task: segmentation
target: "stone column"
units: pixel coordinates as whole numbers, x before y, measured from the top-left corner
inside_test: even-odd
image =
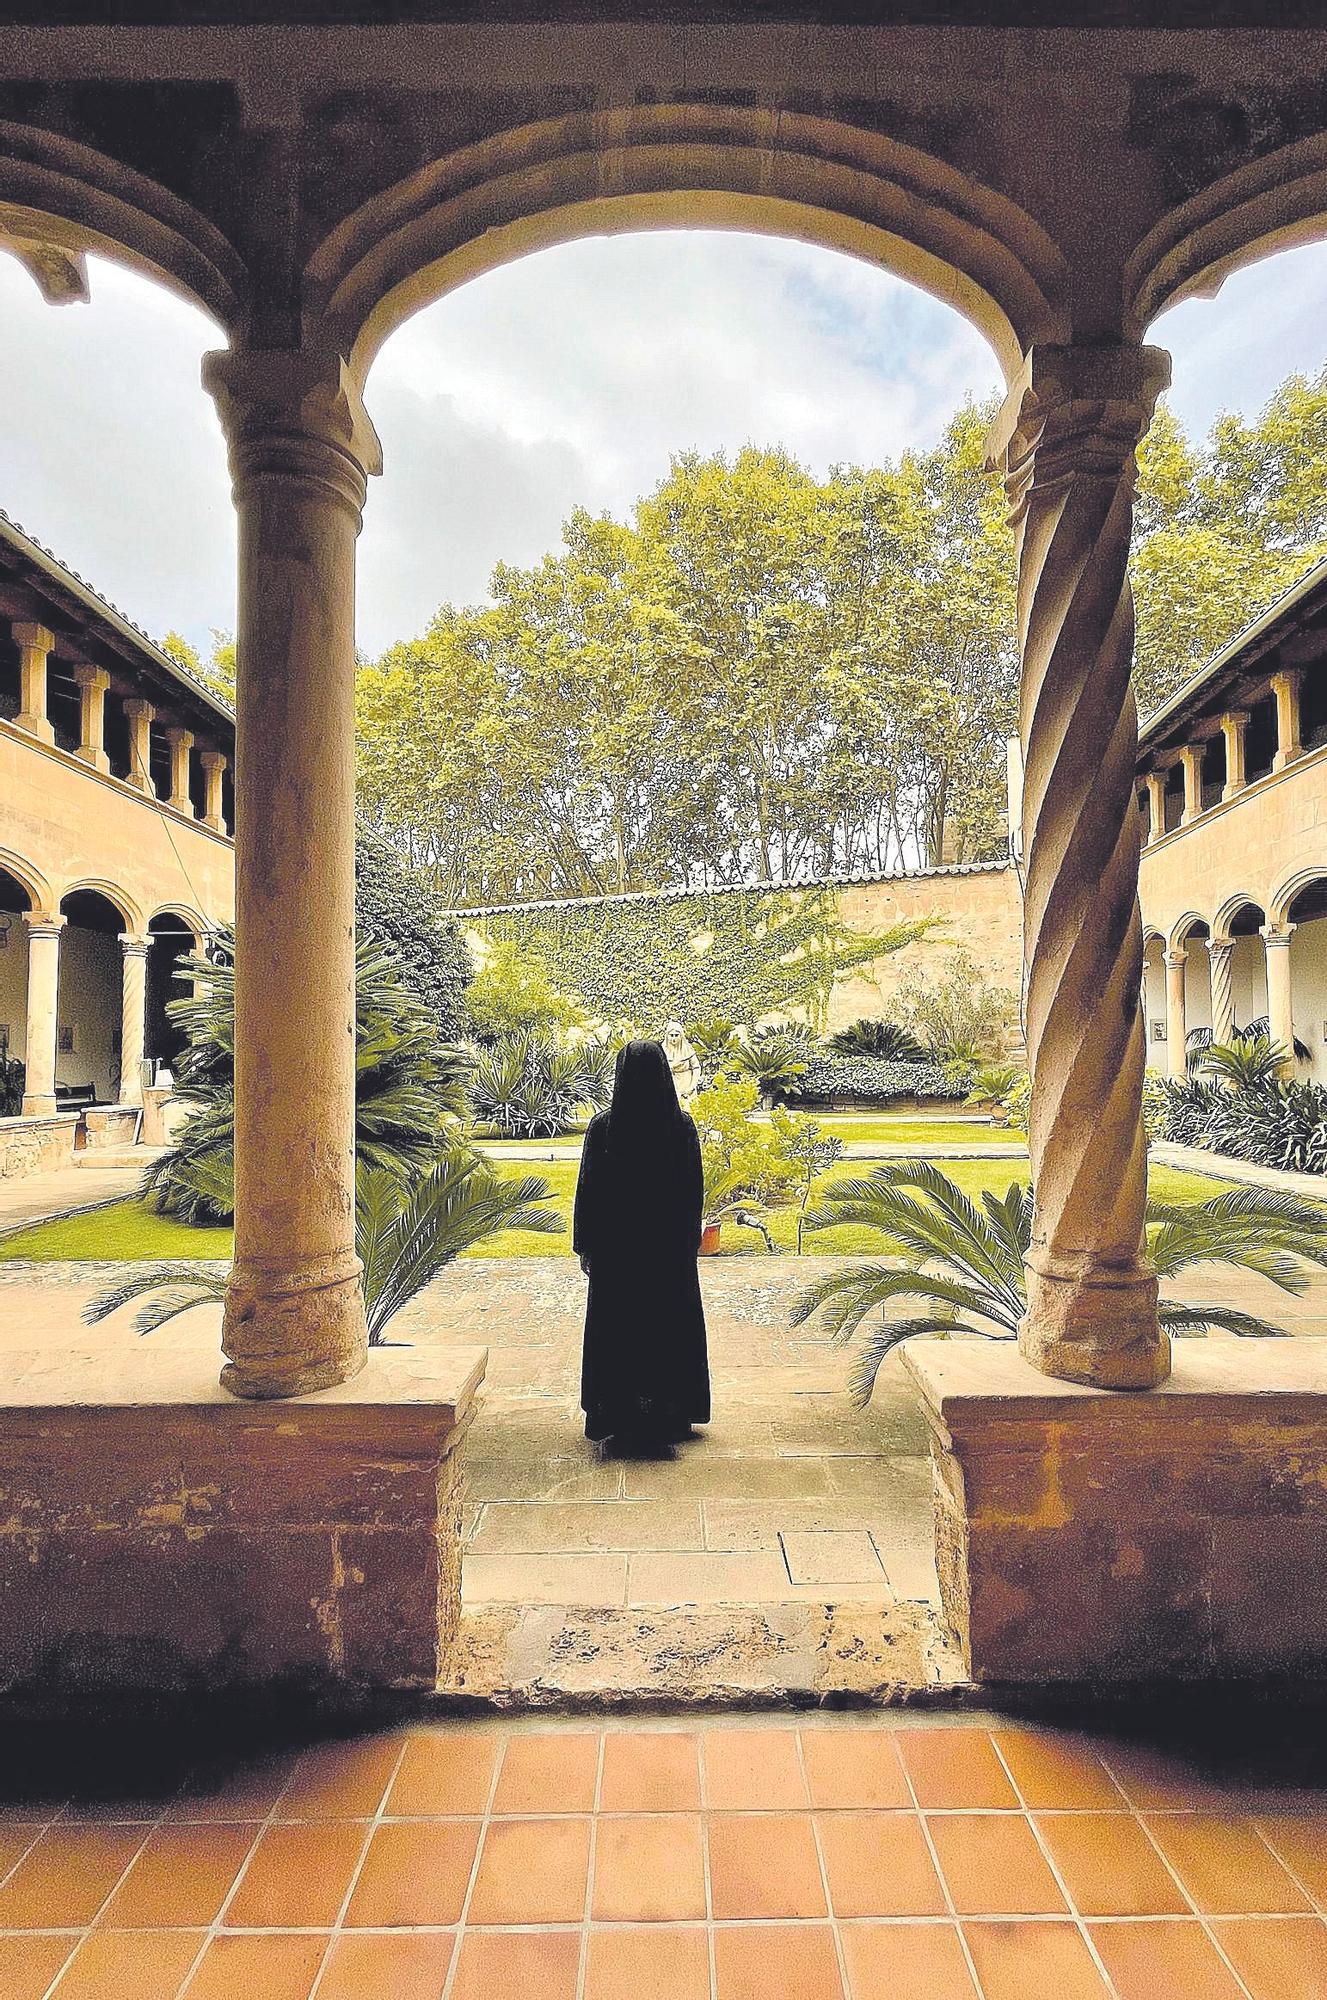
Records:
[[[61,915],[33,910],[24,916],[28,931],[28,966],[25,1047],[25,1087],[22,1108],[23,1116],[50,1116],[56,1111],[56,1072],[60,934],[67,920]]]
[[[1147,774],[1146,785],[1149,804],[1149,828],[1147,844],[1151,845],[1162,837],[1166,830],[1166,803],[1167,773],[1163,771],[1152,771]]]
[[[73,676],[80,690],[80,743],[76,755],[93,769],[108,774],[111,766],[104,745],[104,704],[110,676],[103,670],[89,664],[79,663],[73,667]]]
[[[125,699],[123,706],[129,725],[129,769],[126,780],[131,787],[149,796],[154,795],[150,763],[151,724],[155,716],[155,707],[143,698]]]
[[[1249,716],[1247,712],[1235,711],[1223,715],[1219,721],[1225,741],[1226,761],[1226,774],[1221,798],[1228,801],[1244,788],[1247,782],[1246,769],[1246,735]]]
[[[217,750],[205,749],[200,752],[200,761],[205,777],[205,808],[202,823],[213,831],[225,832],[223,812],[223,779],[228,760],[225,753]]]
[[[1287,1051],[1286,1070],[1289,1075],[1294,1073],[1294,1035],[1290,955],[1291,938],[1296,925],[1292,923],[1262,926],[1261,934],[1264,940],[1268,1002],[1269,1031],[1272,1042],[1282,1044]]]
[[[1302,755],[1300,712],[1300,671],[1294,670],[1277,672],[1270,677],[1269,686],[1276,703],[1277,745],[1273,760],[1273,771],[1280,771]]]
[[[1208,939],[1207,946],[1210,967],[1212,1036],[1213,1044],[1227,1046],[1232,1041],[1234,1032],[1233,964],[1234,939]]]
[[[1172,1080],[1183,1080],[1187,1074],[1187,1015],[1186,992],[1187,951],[1179,950],[1165,952],[1166,984],[1167,1057],[1167,1073]]]
[[[367,1359],[365,1320],[354,1240],[355,1041],[354,1036],[354,553],[368,473],[380,469],[377,441],[341,359],[307,352],[237,350],[207,356],[204,379],[217,401],[228,442],[239,525],[236,799],[236,1245],[224,1322],[225,1387],[246,1397],[288,1396],[328,1386],[353,1375]]]
[[[1184,802],[1181,820],[1181,825],[1187,825],[1199,817],[1203,811],[1202,790],[1202,770],[1203,748],[1202,744],[1184,745],[1179,752],[1184,784]]]
[[[171,754],[171,790],[168,802],[173,808],[192,817],[194,809],[190,791],[190,776],[189,759],[194,740],[192,732],[182,727],[172,726],[165,731]]]
[[[14,720],[17,727],[47,743],[54,743],[54,729],[46,714],[47,669],[48,656],[54,645],[53,633],[39,624],[19,622],[12,625],[11,636],[20,652],[20,711]]]
[[[146,981],[147,958],[151,947],[150,938],[121,934],[122,980],[120,1084],[118,1101],[122,1105],[137,1106],[142,1104],[142,1068],[145,1046]]]
[[[1137,446],[1169,374],[1169,357],[1157,349],[1124,346],[1033,349],[992,433],[991,456],[1004,472],[1017,530],[1024,789],[1026,1033],[1032,1079],[1029,1142],[1036,1205],[1027,1267],[1028,1307],[1019,1333],[1023,1355],[1047,1374],[1104,1387],[1146,1387],[1169,1372],[1169,1345],[1157,1321],[1157,1281],[1142,1255],[1147,1151],[1140,1117],[1146,1042],[1139,1000],[1143,946],[1138,898],[1139,826],[1133,803],[1138,721],[1130,679],[1134,616],[1127,573]]]

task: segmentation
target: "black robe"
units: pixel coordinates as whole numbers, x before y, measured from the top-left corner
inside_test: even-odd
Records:
[[[665,1443],[684,1434],[691,1425],[710,1421],[710,1394],[705,1323],[697,1268],[703,1197],[700,1145],[694,1122],[681,1112],[652,1155],[628,1172],[609,1153],[609,1112],[592,1120],[584,1143],[575,1199],[573,1249],[590,1264],[581,1393],[587,1437],[598,1441],[617,1434]]]

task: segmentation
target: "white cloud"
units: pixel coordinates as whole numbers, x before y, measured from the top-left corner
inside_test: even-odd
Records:
[[[383,439],[388,471],[371,489],[360,559],[360,643],[371,652],[422,627],[441,599],[478,600],[496,559],[528,563],[557,543],[561,522],[575,504],[622,513],[664,474],[671,452],[780,442],[818,471],[841,459],[868,462],[935,439],[956,406],[997,387],[996,363],[979,335],[953,312],[868,264],[797,242],[728,234],[664,232],[566,244],[493,272],[422,313],[388,342],[370,377],[367,399]],[[199,383],[199,358],[221,339],[204,314],[131,273],[94,262],[92,306],[50,309],[17,264],[0,257],[0,504],[150,631],[178,628],[205,647],[210,627],[234,624],[234,530],[220,429]],[[1327,248],[1293,252],[1232,278],[1216,302],[1190,302],[1159,321],[1152,335],[1175,352],[1175,402],[1188,425],[1202,431],[1220,406],[1255,410],[1290,367],[1317,369],[1327,346]]]

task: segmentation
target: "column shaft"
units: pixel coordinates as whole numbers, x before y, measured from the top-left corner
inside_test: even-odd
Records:
[[[74,668],[74,677],[80,689],[80,742],[77,754],[81,760],[97,771],[108,773],[110,768],[109,759],[104,747],[104,705],[110,677],[104,670],[81,663]]]
[[[1187,1074],[1187,1007],[1186,990],[1187,952],[1181,950],[1165,953],[1167,1040],[1167,1073],[1172,1080],[1183,1081]]]
[[[28,933],[28,969],[26,1006],[24,1116],[54,1115],[56,1108],[56,1077],[60,934],[66,921],[63,916],[34,911],[25,917]]]
[[[1220,720],[1226,751],[1226,774],[1222,794],[1223,800],[1232,798],[1246,786],[1246,736],[1249,714],[1237,711],[1224,714]]]
[[[1196,744],[1183,746],[1180,753],[1184,782],[1184,802],[1181,824],[1188,824],[1200,816],[1203,810],[1202,795],[1202,768],[1203,746]]]
[[[1162,837],[1166,830],[1166,772],[1154,771],[1147,774],[1146,783],[1149,805],[1149,827],[1147,844],[1151,845]]]
[[[239,526],[236,795],[236,1246],[224,1321],[225,1385],[242,1397],[284,1396],[326,1387],[355,1373],[367,1358],[365,1319],[354,1239],[355,1065],[354,988],[354,552],[368,469],[376,469],[376,441],[340,365],[306,354],[237,352],[208,356],[205,379],[216,397],[228,437]]]
[[[1139,824],[1133,802],[1138,722],[1130,679],[1134,623],[1128,572],[1135,448],[1168,375],[1168,357],[1156,349],[1034,348],[996,426],[991,451],[1006,474],[1018,536],[1024,789],[1026,1027],[1032,1082],[1029,1141],[1036,1206],[1027,1270],[1028,1308],[1019,1334],[1023,1354],[1046,1373],[1103,1387],[1143,1387],[1162,1381],[1169,1370],[1168,1342],[1158,1329],[1155,1278],[1142,1253],[1147,1154],[1140,1114],[1146,1045],[1141,1011],[1142,931],[1138,906]]]
[[[200,754],[200,760],[205,776],[205,804],[203,823],[213,831],[224,832],[223,801],[223,779],[228,759],[223,751],[203,750]]]
[[[170,747],[171,763],[171,790],[168,803],[175,809],[193,816],[193,804],[190,789],[190,753],[194,740],[192,732],[182,727],[171,727],[165,733]]]
[[[1233,1040],[1234,1028],[1233,966],[1234,940],[1210,939],[1207,946],[1210,968],[1212,1028],[1212,1043],[1226,1047]]]
[[[122,971],[121,1043],[119,1101],[121,1105],[136,1106],[142,1103],[142,1068],[145,1050],[146,977],[150,939],[121,935]]]
[[[143,698],[125,699],[123,705],[129,726],[129,769],[125,782],[140,792],[151,795],[153,791],[150,762],[151,726],[155,716],[155,707]]]
[[[1277,747],[1273,760],[1273,769],[1279,771],[1298,759],[1302,752],[1300,713],[1300,674],[1297,669],[1274,673],[1270,679],[1270,687],[1276,701]]]
[[[12,639],[19,649],[20,663],[20,711],[15,718],[16,726],[45,742],[54,743],[54,729],[47,717],[46,706],[48,656],[54,645],[54,636],[47,628],[33,623],[14,623],[11,629]]]
[[[1264,926],[1261,933],[1264,939],[1268,1001],[1269,1031],[1271,1040],[1283,1046],[1287,1052],[1286,1067],[1287,1073],[1294,1075],[1294,1032],[1290,953],[1291,939],[1295,927],[1292,923],[1279,926]]]

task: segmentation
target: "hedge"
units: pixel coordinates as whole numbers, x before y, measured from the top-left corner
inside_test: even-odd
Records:
[[[905,1061],[830,1053],[814,1055],[797,1084],[798,1103],[826,1103],[844,1098],[866,1103],[885,1103],[899,1099],[939,1100],[956,1101],[965,1095],[964,1087],[947,1076],[942,1065],[933,1060]]]

